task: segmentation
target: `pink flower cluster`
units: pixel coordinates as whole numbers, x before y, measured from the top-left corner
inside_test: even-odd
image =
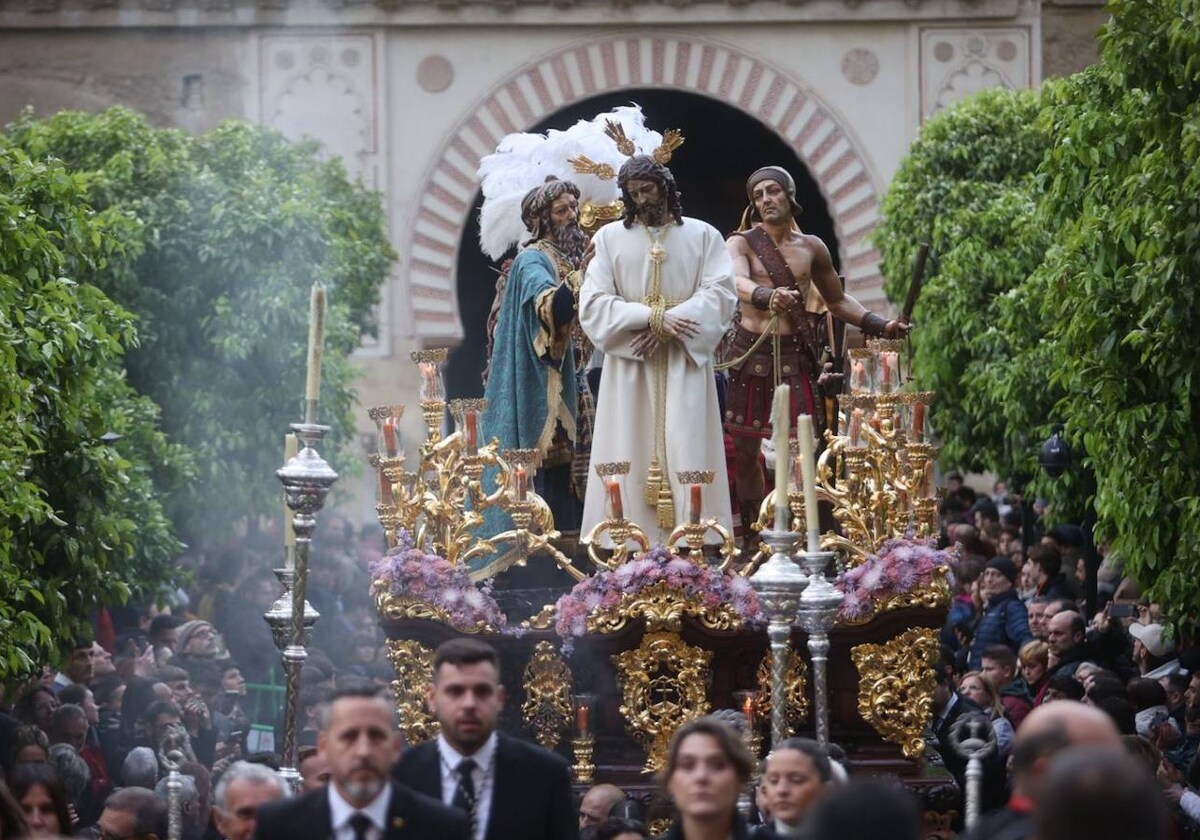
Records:
[[[681,593],[681,597],[697,597],[706,607],[716,608],[726,603],[749,624],[760,622],[764,619],[756,594],[746,578],[727,574],[712,566],[697,564],[672,553],[662,546],[657,546],[650,551],[640,554],[613,570],[601,572],[582,581],[556,602],[556,632],[565,640],[585,635],[588,616],[598,610],[615,608],[625,596],[633,595],[658,583],[664,583]]]
[[[873,613],[878,602],[929,586],[935,581],[935,570],[939,567],[950,567],[951,554],[935,548],[931,543],[902,538],[890,540],[883,545],[877,555],[872,555],[863,563],[840,574],[834,585],[845,594],[839,610],[839,617],[849,620],[858,619]]]
[[[499,630],[506,626],[506,617],[489,592],[476,586],[461,566],[456,566],[439,556],[426,553],[416,546],[409,531],[401,530],[396,545],[383,558],[370,564],[372,591],[376,593],[387,592],[394,596],[425,602],[446,612],[451,626],[461,630],[473,629],[481,622]]]

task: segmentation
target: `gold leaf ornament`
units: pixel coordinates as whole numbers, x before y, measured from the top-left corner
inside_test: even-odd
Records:
[[[900,745],[906,758],[914,759],[923,755],[925,747],[923,732],[930,718],[935,680],[935,670],[939,657],[938,629],[933,628],[911,628],[883,644],[862,644],[851,649],[851,657],[859,673],[858,709],[861,716],[886,740]]]
[[[560,740],[561,732],[570,723],[571,709],[570,693],[571,685],[571,675],[568,667],[553,644],[547,641],[539,641],[523,673],[523,683],[526,693],[526,701],[521,705],[524,723],[535,732],[536,741],[546,749],[554,750]]]

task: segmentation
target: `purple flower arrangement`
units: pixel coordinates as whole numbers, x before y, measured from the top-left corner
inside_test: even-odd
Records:
[[[951,567],[951,556],[949,552],[937,549],[927,542],[901,538],[887,541],[877,554],[870,555],[865,562],[841,573],[834,584],[845,595],[839,610],[839,618],[851,621],[867,618],[873,614],[880,603],[890,598],[903,595],[932,586],[937,578],[936,570],[941,567]]]
[[[674,554],[661,545],[638,555],[614,569],[598,573],[578,583],[556,602],[556,632],[567,642],[586,633],[588,616],[597,611],[615,608],[624,599],[661,582],[680,593],[682,598],[694,598],[711,610],[728,604],[748,624],[760,623],[764,618],[756,593],[745,578],[728,574],[712,566],[697,564]]]
[[[477,587],[461,566],[456,566],[439,556],[426,553],[415,545],[411,535],[407,530],[400,530],[396,544],[383,558],[370,564],[373,594],[387,593],[397,597],[426,603],[447,614],[450,626],[463,631],[473,631],[483,625],[502,631],[506,625],[506,618],[485,584],[483,588]]]

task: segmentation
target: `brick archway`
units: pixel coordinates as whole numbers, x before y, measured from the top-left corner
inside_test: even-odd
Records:
[[[805,83],[731,46],[689,36],[660,34],[635,37],[608,37],[567,47],[529,64],[491,90],[449,136],[423,182],[404,267],[419,344],[462,339],[454,277],[463,226],[480,185],[475,173],[482,157],[493,152],[503,135],[527,129],[565,106],[603,93],[638,87],[677,89],[710,97],[750,114],[790,145],[808,168],[824,197],[835,226],[848,290],[868,304],[883,298],[878,252],[870,245],[870,234],[879,219],[879,188],[867,158],[830,108]]]

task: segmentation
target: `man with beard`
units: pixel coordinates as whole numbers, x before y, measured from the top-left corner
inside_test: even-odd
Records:
[[[522,220],[532,237],[508,267],[506,281],[498,290],[490,325],[490,354],[485,386],[487,407],[481,418],[484,439],[498,438],[501,448],[537,449],[542,459],[537,489],[550,506],[559,532],[578,531],[581,503],[572,488],[570,469],[576,447],[582,443],[580,429],[586,430],[586,404],[580,412],[580,387],[576,372],[576,347],[572,335],[579,281],[579,267],[588,241],[578,225],[579,190],[573,183],[552,177],[528,192],[521,203]]]
[[[840,389],[840,381],[822,373],[815,351],[823,342],[818,337],[813,314],[828,309],[836,318],[859,327],[866,335],[896,337],[908,329],[903,321],[885,319],[865,309],[856,299],[844,293],[826,245],[816,236],[801,232],[796,220],[802,210],[797,201],[793,176],[780,166],[765,166],[752,173],[745,186],[752,205],[747,209],[742,230],[729,237],[727,245],[732,261],[740,305],[735,337],[726,355],[731,365],[724,426],[732,436],[736,452],[736,483],[740,507],[747,526],[755,520],[765,494],[765,479],[758,459],[762,441],[772,435],[771,412],[776,384],[790,385],[792,426],[798,414],[811,414],[817,433],[824,423],[819,384]]]
[[[593,237],[594,257],[588,264],[579,302],[579,321],[591,341],[605,353],[592,445],[592,463],[629,461],[631,468],[624,514],[651,533],[657,521],[660,541],[676,524],[676,510],[687,511],[677,471],[713,470],[716,480],[703,488],[702,513],[732,528],[722,430],[712,357],[731,319],[737,301],[730,260],[717,230],[702,221],[684,217],[672,172],[649,155],[633,155],[622,165],[617,178],[625,208],[623,224],[607,224]],[[605,517],[605,500],[600,476],[589,474],[582,529],[585,534]]]
[[[495,731],[505,698],[497,653],[490,645],[478,639],[460,638],[445,642],[435,650],[427,702],[440,727],[438,738],[407,749],[392,773],[396,780],[461,811],[469,817],[473,840],[576,840],[580,830],[567,762],[555,753]]]
[[[257,811],[254,837],[258,840],[468,840],[467,818],[402,784],[389,780],[389,768],[400,753],[400,736],[394,726],[391,705],[373,688],[349,688],[338,691],[323,718],[317,747],[328,759],[331,770],[331,784],[293,799],[263,804]]]

